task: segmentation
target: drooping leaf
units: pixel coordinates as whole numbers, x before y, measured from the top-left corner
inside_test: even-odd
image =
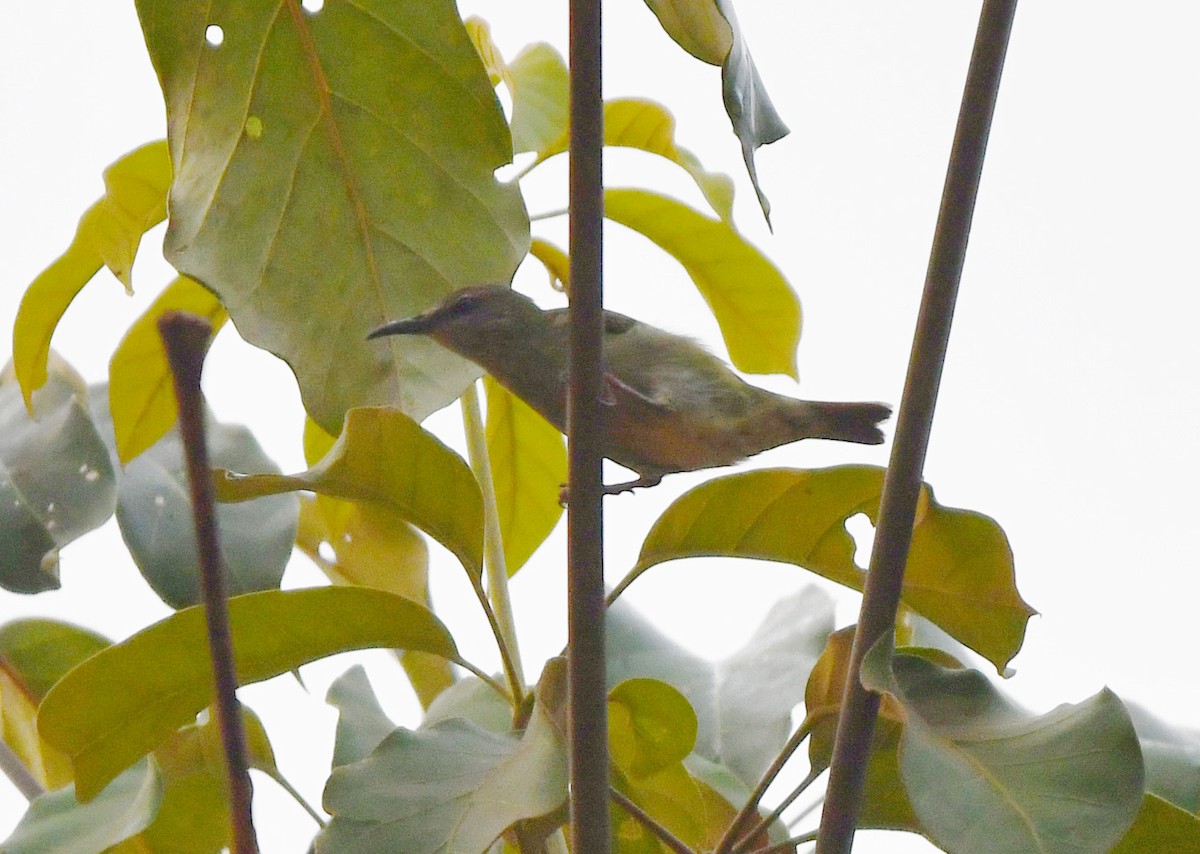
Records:
[[[725,222],[710,219],[676,200],[644,190],[609,188],[605,190],[605,216],[644,235],[682,264],[717,319],[732,362],[738,369],[751,373],[782,373],[797,377],[795,355],[800,333],[801,314],[798,300],[780,270]]]
[[[398,410],[387,408],[362,408],[348,411],[342,433],[327,455],[316,465],[297,475],[253,474],[244,475],[218,470],[215,479],[218,500],[236,502],[289,491],[309,490],[336,498],[376,502],[388,506],[405,519],[439,541],[457,556],[477,584],[482,576],[482,501],[476,480],[463,459]]]
[[[397,726],[382,709],[372,689],[364,668],[360,665],[354,665],[330,684],[325,700],[338,710],[338,721],[336,729],[332,762],[334,768],[359,761],[367,757]]]
[[[484,381],[487,404],[486,439],[492,471],[500,526],[508,574],[512,576],[523,566],[554,528],[562,514],[559,493],[567,478],[566,449],[560,432],[525,403],[487,376]]]
[[[1141,706],[1126,702],[1127,706],[1139,739],[1145,766],[1147,791],[1175,804],[1190,812],[1200,813],[1200,732],[1172,725],[1159,719]]]
[[[657,520],[643,544],[638,563],[621,587],[654,564],[685,557],[732,556],[793,563],[860,592],[866,572],[854,564],[854,543],[845,527],[846,520],[861,512],[876,521],[884,469],[866,466],[843,466],[817,470],[769,469],[715,478],[683,495]],[[1034,612],[1016,591],[1012,555],[1005,535],[995,521],[978,513],[938,506],[928,486],[923,487],[900,601],[994,663],[1000,672],[1021,647],[1027,621]]]
[[[26,405],[30,405],[33,392],[46,382],[51,339],[60,319],[77,294],[102,266],[106,266],[130,291],[132,265],[143,234],[165,218],[167,190],[171,181],[171,167],[165,141],[157,141],[143,146],[125,155],[104,171],[105,195],[83,214],[72,243],[66,251],[31,283],[21,300],[13,331],[13,361]]]
[[[149,52],[164,91],[174,170],[165,253],[178,270],[217,292],[245,340],[283,357],[297,376],[307,411],[328,431],[335,432],[348,408],[389,402],[419,419],[455,399],[479,373],[476,367],[421,337],[367,343],[366,332],[386,321],[415,314],[468,283],[507,282],[528,248],[528,220],[517,185],[498,182],[493,171],[511,160],[511,141],[498,100],[452,0],[413,0],[372,4],[330,3],[312,13],[295,3],[138,0],[137,6]],[[209,26],[223,33],[219,46],[205,40]]]
[[[462,719],[452,719],[415,731],[397,728],[364,761],[335,768],[325,788],[324,806],[334,816],[315,844],[318,854],[375,854],[380,851],[437,851],[446,854],[476,854],[487,849],[502,832],[519,820],[545,815],[557,809],[566,797],[566,754],[560,739],[537,705],[521,739],[490,733]]]
[[[770,206],[759,183],[754,162],[754,151],[762,145],[777,141],[789,132],[770,100],[740,30],[731,0],[645,0],[667,33],[682,47],[698,59],[722,67],[722,98],[735,134],[739,139],[747,169],[765,217],[769,223]]]
[[[34,799],[12,835],[0,844],[2,854],[47,854],[51,852],[69,852],[73,854],[97,854],[136,834],[151,823],[162,801],[163,785],[159,770],[153,761],[147,759],[127,769],[86,803],[77,801],[73,785],[46,793]]]
[[[212,324],[214,338],[228,316],[215,295],[190,279],[179,277],[171,283],[129,329],[114,353],[109,365],[109,402],[115,436],[117,454],[122,464],[128,463],[157,442],[175,423],[177,415],[172,376],[157,325],[158,319],[168,311],[186,311],[203,317]]]
[[[1108,854],[1156,854],[1160,852],[1189,852],[1200,851],[1200,817],[1152,794],[1147,793],[1144,797],[1142,807],[1127,833]]]
[[[563,250],[546,240],[536,238],[531,241],[530,255],[542,263],[548,273],[551,287],[561,292],[569,292],[570,282],[570,258]]]
[[[71,757],[81,798],[91,797],[121,770],[152,749],[212,702],[212,679],[201,607],[186,608],[88,659],[62,679],[44,699],[38,718],[39,731],[45,740]],[[418,649],[458,661],[457,649],[448,631],[432,613],[414,602],[380,591],[351,587],[332,587],[287,591],[268,591],[231,598],[230,613],[237,671],[243,685],[291,671],[305,663],[340,652],[374,647]]]
[[[116,486],[111,461],[88,409],[86,388],[80,376],[56,355],[51,361],[48,379],[32,397],[32,410],[27,410],[11,364],[0,373],[0,587],[16,592],[34,593],[59,587],[59,549],[102,524],[112,515],[116,502]]]
[[[924,833],[948,851],[995,852],[1034,851],[1106,854],[1129,828],[1142,804],[1143,768],[1136,734],[1126,709],[1107,688],[1080,704],[1065,704],[1040,717],[1023,711],[1001,696],[978,671],[946,668],[918,654],[891,651],[890,638],[883,639],[868,652],[861,672],[866,688],[893,696],[906,714],[900,748],[900,771],[912,807]]]
[[[791,731],[791,710],[803,699],[803,685],[833,625],[833,606],[830,598],[815,588],[807,588],[777,603],[744,647],[725,660],[715,663],[698,657],[669,639],[620,599],[608,609],[606,642],[608,686],[637,677],[653,678],[671,685],[687,698],[699,720],[699,730],[695,749],[699,754],[732,770],[748,785],[754,785],[786,741]]]

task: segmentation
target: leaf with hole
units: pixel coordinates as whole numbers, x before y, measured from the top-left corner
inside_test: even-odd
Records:
[[[124,768],[153,749],[213,702],[213,688],[202,607],[187,608],[100,652],[71,671],[48,693],[39,711],[38,726],[43,739],[71,757],[81,798],[88,799]],[[385,592],[353,587],[330,587],[288,591],[266,591],[232,598],[229,605],[237,672],[244,685],[294,670],[307,662],[348,650],[374,648],[418,649],[460,662],[452,637],[436,616],[418,604]]]
[[[507,282],[529,246],[528,219],[518,187],[498,181],[493,172],[511,160],[511,141],[500,105],[452,0],[412,0],[367,6],[332,2],[312,13],[293,3],[137,0],[139,19],[166,101],[170,150],[176,177],[171,190],[165,253],[175,268],[216,291],[244,339],[282,357],[296,374],[306,409],[327,431],[336,432],[348,408],[391,403],[419,419],[454,400],[479,373],[476,367],[422,337],[367,343],[366,333],[388,320],[414,315],[466,284]],[[209,26],[221,27],[220,45],[205,41]]]
[[[621,587],[655,564],[685,557],[728,556],[792,563],[860,592],[866,573],[854,563],[855,545],[845,526],[847,519],[862,512],[875,522],[885,470],[867,466],[841,466],[819,470],[767,469],[715,478],[683,495],[660,516],[645,539],[638,562]],[[991,661],[1001,671],[1021,647],[1028,619],[1034,612],[1016,590],[1012,554],[1002,528],[986,515],[937,505],[928,485],[922,489],[900,601]]]

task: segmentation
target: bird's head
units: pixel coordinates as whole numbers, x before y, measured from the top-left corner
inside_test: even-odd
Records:
[[[419,315],[385,324],[369,334],[369,339],[393,335],[423,334],[465,357],[477,362],[497,348],[508,347],[538,333],[545,321],[542,311],[530,299],[506,286],[477,286],[455,292],[435,307]]]

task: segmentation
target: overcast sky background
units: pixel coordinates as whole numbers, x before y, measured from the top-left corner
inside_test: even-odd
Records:
[[[1035,711],[1082,700],[1105,685],[1178,724],[1195,725],[1198,559],[1189,549],[1200,513],[1200,392],[1196,381],[1200,131],[1199,8],[1181,2],[1026,3],[1018,10],[925,472],[941,503],[991,514],[1011,538],[1021,593],[1039,611],[1004,690]],[[641,1],[611,0],[606,5],[606,95],[653,97],[677,113],[677,142],[738,181],[736,222],[786,273],[804,305],[799,387],[785,377],[754,378],[773,390],[812,398],[898,401],[978,5],[959,1],[740,3],[739,20],[768,89],[793,134],[758,153],[759,174],[773,205],[774,237],[764,227],[719,99],[719,70],[699,63],[671,42]],[[80,214],[102,193],[101,170],[124,152],[164,134],[164,109],[131,3],[48,2],[8,5],[6,49],[0,53],[0,244],[5,262],[0,293],[0,358],[8,359],[12,319],[24,287],[67,246]],[[627,596],[671,635],[705,655],[722,657],[742,645],[774,601],[814,580],[792,566],[709,560],[657,566]],[[0,591],[0,621],[34,614],[72,620],[120,639],[169,612],[138,577],[112,523],[63,551],[63,590],[28,598]],[[244,344],[227,327],[212,350],[204,385],[219,418],[248,424],[284,470],[302,469],[299,399],[286,366]],[[606,305],[659,325],[701,337],[723,354],[715,324],[681,268],[640,237],[611,225],[606,232]],[[328,766],[334,715],[319,699],[349,657],[305,667],[311,698],[286,678],[242,691],[263,715],[285,772],[315,804]],[[59,328],[53,344],[90,381],[102,381],[115,343],[172,274],[160,257],[161,227],[144,242],[132,300],[106,272],[84,291]],[[527,670],[535,672],[565,638],[562,526],[513,584]],[[607,502],[608,577],[615,581],[631,565],[650,522],[677,496],[712,474],[670,476],[661,487]],[[463,0],[461,10],[486,17],[507,59],[528,42],[546,40],[566,51],[565,3],[560,0]],[[495,667],[487,635],[452,558],[435,554],[434,595],[467,658]],[[313,826],[272,783],[258,780],[257,795],[265,854],[303,851]],[[622,150],[605,160],[610,185],[646,185],[702,206],[690,178],[664,161]],[[806,442],[764,454],[743,467],[886,463],[888,449]],[[565,157],[535,171],[524,186],[531,214],[565,205]],[[391,712],[412,723],[415,705],[380,653],[363,656]],[[516,285],[545,305],[562,304],[537,265],[525,264]],[[0,781],[0,839],[17,821],[25,803],[7,781]],[[860,850],[926,851],[928,844],[863,836]],[[428,423],[452,443],[461,443],[460,415],[450,408]],[[288,587],[319,583],[319,575],[297,557],[284,580]],[[818,582],[839,599],[839,625],[854,621],[859,597]],[[533,229],[565,246],[565,223],[552,220]]]

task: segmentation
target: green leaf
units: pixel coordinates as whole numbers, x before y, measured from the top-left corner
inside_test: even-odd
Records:
[[[116,486],[110,458],[88,411],[86,388],[81,378],[56,355],[50,363],[49,379],[32,397],[32,410],[27,410],[10,364],[0,375],[0,587],[16,592],[34,593],[59,587],[59,549],[102,524],[112,515],[116,502]]]
[[[1145,794],[1141,808],[1129,831],[1108,854],[1157,854],[1161,852],[1191,852],[1200,851],[1200,818],[1175,805],[1152,794]]]
[[[337,498],[377,502],[387,506],[447,547],[461,562],[477,585],[482,577],[482,501],[474,475],[460,457],[399,410],[384,408],[364,408],[348,411],[342,433],[327,455],[316,465],[297,475],[255,474],[243,475],[217,469],[215,482],[219,501],[241,501],[294,490],[308,490]]]
[[[1166,723],[1135,703],[1126,703],[1139,738],[1146,771],[1146,790],[1193,813],[1200,812],[1200,733],[1193,729],[1186,729]]]
[[[46,382],[51,339],[59,321],[74,298],[104,265],[130,290],[132,264],[143,234],[166,217],[166,192],[171,182],[171,168],[165,141],[158,141],[143,146],[125,155],[104,171],[105,195],[83,214],[72,242],[66,251],[31,283],[21,300],[13,331],[13,357],[16,374],[27,406],[31,405],[32,393]]]
[[[469,721],[482,729],[501,734],[509,732],[512,728],[513,710],[510,702],[492,687],[476,677],[468,677],[457,682],[437,697],[429,707],[421,723],[423,729],[448,719],[459,718]]]
[[[362,762],[335,768],[326,786],[323,805],[334,816],[315,844],[318,854],[375,854],[381,851],[437,851],[446,854],[479,854],[518,820],[545,815],[557,809],[566,797],[566,755],[563,744],[537,705],[521,739],[490,733],[462,719],[452,719],[415,731],[396,729]]]
[[[1128,829],[1142,804],[1143,772],[1139,745],[1130,717],[1116,696],[1106,689],[1079,704],[1065,704],[1040,717],[1021,710],[999,694],[978,671],[945,668],[920,655],[892,651],[890,636],[877,643],[863,660],[862,679],[866,688],[895,697],[906,715],[900,749],[900,770],[910,802],[924,833],[946,850],[983,854],[1019,851],[1083,854],[1106,854]]]
[[[360,665],[354,665],[331,683],[326,695],[326,702],[338,710],[338,720],[335,735],[332,768],[360,761],[368,756],[397,726],[381,708],[368,679],[364,668]]]
[[[65,676],[44,699],[37,723],[44,739],[71,757],[81,797],[91,797],[121,770],[156,746],[212,702],[213,688],[202,608],[196,606],[179,612],[88,659]],[[229,603],[237,671],[242,685],[284,674],[314,660],[349,650],[379,647],[417,649],[460,661],[451,635],[435,616],[420,605],[385,592],[353,587],[331,587],[288,591],[268,591],[235,597]]]
[[[163,794],[163,783],[155,763],[148,758],[123,772],[87,803],[79,803],[72,785],[34,798],[12,835],[0,845],[2,854],[97,854],[141,831],[150,824],[158,810]]]
[[[719,10],[715,0],[646,0],[647,5],[654,13],[669,36],[689,53],[708,64],[719,66],[723,63],[733,44],[734,33],[729,23]]]
[[[182,442],[174,429],[125,467],[119,478],[117,516],[122,536],[138,568],[153,590],[169,605],[177,609],[199,603],[201,599],[199,558],[195,540],[195,526]],[[294,495],[273,495],[245,505],[218,505],[216,512],[223,565],[230,596],[278,587],[291,554],[297,528],[298,502]],[[213,465],[255,470],[278,470],[246,428],[238,425],[225,425],[210,421],[206,429],[209,458]]]
[[[605,189],[605,216],[644,235],[681,263],[711,309],[721,329],[731,361],[738,369],[751,373],[782,373],[797,377],[795,356],[800,333],[801,312],[798,300],[781,271],[727,223],[709,218],[673,199],[644,190],[628,189]]]
[[[463,285],[508,281],[529,247],[528,219],[517,185],[498,182],[493,171],[511,160],[511,141],[502,110],[452,0],[414,0],[370,6],[333,2],[310,14],[295,3],[138,0],[137,6],[149,52],[165,93],[170,150],[177,180],[172,184],[166,255],[178,270],[216,291],[245,340],[281,356],[296,374],[307,411],[327,430],[334,433],[350,407],[391,402],[419,420],[450,402],[480,373],[476,367],[422,337],[367,343],[366,332],[388,320],[414,315]],[[223,39],[218,47],[205,41],[208,26],[221,27]]]
[[[562,436],[557,429],[530,407],[490,378],[484,380],[487,405],[486,440],[492,471],[500,526],[508,575],[513,575],[523,566],[555,527],[562,514],[559,493],[567,478],[566,451]]]
[[[844,527],[847,519],[861,512],[876,522],[884,470],[867,466],[842,466],[817,470],[769,469],[715,478],[685,494],[668,508],[654,525],[643,544],[638,563],[621,588],[654,564],[685,557],[730,556],[793,563],[860,592],[866,573],[854,564],[854,542]],[[1000,672],[1020,648],[1032,610],[1016,591],[1012,555],[1005,535],[995,521],[978,513],[939,506],[927,485],[922,492],[900,601],[991,661]]]
[[[620,599],[608,609],[606,638],[608,686],[633,678],[646,676],[669,684],[686,696],[700,723],[695,749],[699,754],[732,770],[747,784],[754,785],[782,747],[791,732],[791,710],[802,700],[804,683],[833,625],[832,600],[815,588],[808,588],[776,604],[745,646],[723,661],[713,662],[700,658],[669,639]]]
[[[545,159],[542,153],[567,133],[569,118],[569,74],[566,64],[555,48],[545,43],[535,43],[524,48],[508,66],[509,84],[513,106],[511,129],[515,153],[538,152],[538,161]]]
[[[158,319],[167,311],[185,311],[204,317],[212,324],[214,338],[228,316],[215,295],[190,279],[179,277],[168,286],[130,328],[113,354],[109,368],[109,401],[115,435],[115,447],[121,463],[128,463],[157,442],[175,423],[177,415],[172,375],[157,325]]]

